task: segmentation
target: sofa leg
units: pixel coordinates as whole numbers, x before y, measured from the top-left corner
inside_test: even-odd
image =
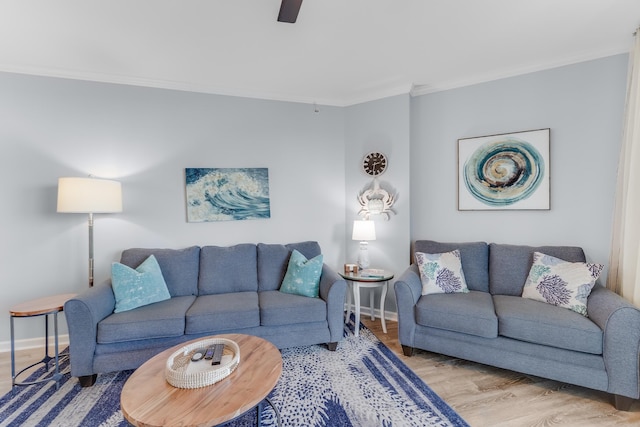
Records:
[[[615,408],[620,411],[629,411],[632,404],[635,400],[635,399],[625,396],[618,395],[614,395]]]
[[[329,351],[336,351],[338,343],[336,342],[330,342],[326,344]]]
[[[94,385],[96,381],[97,377],[97,373],[92,375],[86,376],[82,376],[78,377],[79,382],[82,388],[83,387],[90,387]]]
[[[403,354],[408,357],[414,356],[413,355],[414,348],[409,346],[402,345]]]

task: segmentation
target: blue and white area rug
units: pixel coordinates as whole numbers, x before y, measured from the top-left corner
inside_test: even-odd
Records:
[[[345,328],[345,339],[339,343],[337,352],[330,352],[323,346],[298,347],[283,350],[283,373],[276,387],[269,396],[280,412],[282,426],[326,427],[427,426],[449,427],[468,426],[459,416],[395,355],[361,324],[359,337],[353,336],[353,319]],[[76,379],[65,375],[57,391],[53,382],[25,387],[17,387],[0,399],[0,426],[85,426],[89,427],[128,426],[120,411],[119,398],[122,387],[132,371],[122,372],[98,375],[97,383],[91,388],[81,388]],[[255,413],[250,412],[226,425],[230,427],[255,426]],[[266,404],[262,413],[262,425],[267,427],[276,426],[275,412]],[[45,372],[37,372],[32,377],[42,376]],[[67,368],[68,362],[64,361],[62,367]]]

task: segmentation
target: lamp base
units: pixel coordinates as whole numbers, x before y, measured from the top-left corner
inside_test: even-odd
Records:
[[[368,242],[364,241],[361,241],[360,243],[357,263],[359,268],[359,271],[369,268],[370,264],[368,250]]]

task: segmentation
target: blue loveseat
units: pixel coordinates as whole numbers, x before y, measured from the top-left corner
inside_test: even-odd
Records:
[[[157,260],[170,293],[171,299],[114,314],[115,299],[110,280],[87,290],[65,304],[64,311],[67,321],[70,341],[69,350],[72,375],[78,377],[83,386],[94,385],[97,374],[136,368],[156,354],[172,346],[195,338],[222,333],[241,333],[259,336],[270,341],[279,348],[326,343],[331,351],[343,337],[343,306],[347,283],[325,264],[320,279],[319,299],[284,293],[278,290],[287,270],[290,254],[295,249],[310,259],[322,253],[317,242],[302,242],[288,245],[270,244],[241,244],[227,247],[209,246],[180,249],[126,249],[121,256],[121,263],[135,268],[153,253]]]
[[[422,288],[420,275],[416,265],[412,264],[394,284],[398,309],[399,339],[405,355],[411,356],[415,348],[608,392],[615,396],[615,404],[618,409],[628,410],[633,400],[640,396],[640,310],[600,284],[596,284],[587,300],[587,317],[568,309],[520,297],[531,266],[534,252],[541,252],[569,262],[585,262],[585,254],[581,248],[564,246],[535,247],[478,242],[466,243],[445,243],[419,239],[414,245],[414,252],[437,254],[458,249],[469,293],[421,294]]]

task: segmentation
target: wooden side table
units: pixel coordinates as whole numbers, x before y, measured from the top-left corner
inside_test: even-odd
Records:
[[[59,388],[59,381],[62,377],[59,368],[58,325],[58,321],[57,316],[59,312],[63,311],[64,303],[75,296],[77,294],[64,294],[45,297],[18,304],[10,308],[11,348],[11,363],[12,387],[17,385],[24,386],[52,381],[56,381],[56,388]],[[14,325],[14,318],[22,318],[35,317],[38,316],[45,316],[45,345],[44,356],[42,360],[26,367],[17,373],[15,371],[15,348]],[[17,377],[28,369],[42,363],[48,368],[48,364],[53,359],[55,369],[52,375],[44,379],[28,382],[20,382],[16,381]],[[54,356],[49,356],[49,315],[53,315],[54,321]]]
[[[387,333],[385,314],[385,302],[388,289],[388,283],[394,276],[391,272],[383,270],[381,274],[374,276],[361,276],[362,272],[356,273],[339,273],[350,285],[352,292],[347,292],[347,310],[345,322],[349,321],[351,310],[351,300],[352,294],[354,299],[356,321],[359,322],[360,316],[360,288],[371,288],[370,295],[370,310],[371,320],[375,320],[374,309],[374,295],[373,288],[381,287],[382,291],[380,299],[380,304],[381,322],[384,333]],[[356,323],[354,335],[359,337],[359,328]]]

